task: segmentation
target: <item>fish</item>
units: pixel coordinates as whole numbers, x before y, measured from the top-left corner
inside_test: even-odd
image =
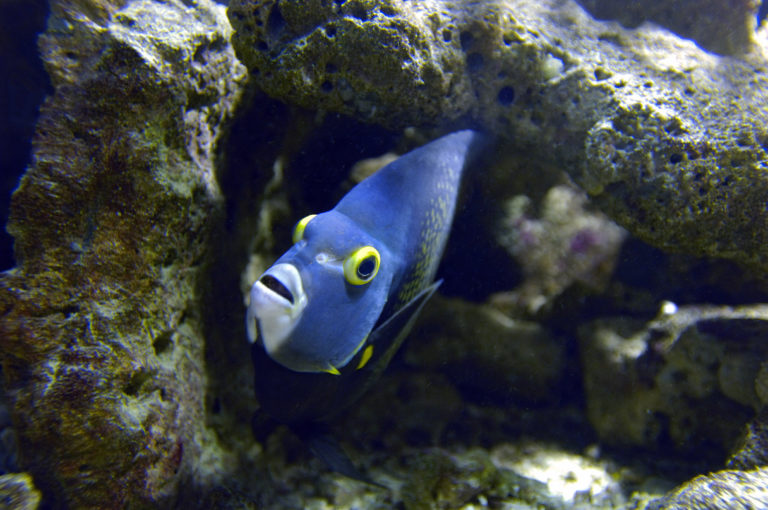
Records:
[[[255,379],[255,393],[262,413],[294,430],[331,469],[352,478],[371,483],[369,478],[359,473],[340,447],[330,439],[325,424],[358,401],[378,379],[407,336],[420,311],[442,282],[434,279],[450,231],[464,170],[477,160],[486,144],[486,136],[472,130],[453,132],[401,156],[355,186],[329,211],[304,217],[294,226],[292,246],[251,285],[246,316],[246,329],[251,348]]]

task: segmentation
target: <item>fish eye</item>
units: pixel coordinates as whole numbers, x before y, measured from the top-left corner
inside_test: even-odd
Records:
[[[317,215],[312,214],[307,216],[306,216],[299,221],[294,228],[292,239],[292,241],[294,244],[303,239],[305,229],[307,224]]]
[[[372,246],[365,246],[355,250],[352,254],[347,257],[343,264],[343,268],[346,281],[353,285],[363,285],[370,282],[376,275],[379,269],[380,263],[380,253]]]

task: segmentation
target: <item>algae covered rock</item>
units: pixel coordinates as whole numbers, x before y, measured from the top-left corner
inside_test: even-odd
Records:
[[[35,488],[32,477],[25,473],[23,474],[8,474],[0,476],[0,506],[12,510],[37,510],[41,502],[41,493]]]
[[[423,316],[414,328],[413,337],[420,339],[406,345],[406,361],[416,369],[442,372],[453,384],[467,391],[502,402],[513,400],[528,402],[547,402],[557,398],[565,363],[565,342],[537,323],[511,319],[491,306],[473,304],[458,300],[445,300],[438,296],[425,308]]]
[[[446,53],[444,62],[435,59],[432,29],[439,30],[439,17],[430,22],[424,17],[430,13],[418,4],[356,0],[343,2],[293,1],[277,2],[231,2],[228,13],[238,33],[234,39],[239,54],[261,88],[273,95],[307,107],[325,109],[358,115],[378,123],[402,124],[419,117],[433,119],[442,115],[455,118],[461,107],[451,106],[447,96],[451,86],[442,65],[455,66],[456,76],[460,80],[463,60]],[[460,37],[454,30],[446,28],[442,37],[449,40]]]
[[[768,468],[761,468],[743,472],[739,471],[721,471],[707,475],[700,476],[684,484],[660,500],[648,506],[648,510],[680,510],[694,508],[705,508],[714,510],[763,508],[768,500]]]
[[[630,30],[614,22],[596,21],[575,2],[509,0],[502,2],[400,2],[396,0],[319,2],[234,0],[227,11],[236,31],[233,43],[259,88],[284,101],[316,109],[354,115],[366,121],[395,127],[470,124],[506,137],[510,150],[526,151],[532,164],[560,166],[614,219],[642,239],[664,249],[727,258],[767,268],[768,214],[763,205],[768,186],[764,171],[768,89],[764,37],[748,29],[747,17],[755,15],[755,3],[741,3],[736,16],[740,41],[724,48],[736,56],[717,56],[651,23]],[[719,19],[714,9],[707,9],[709,19]]]
[[[766,403],[756,389],[768,352],[765,341],[768,313],[764,305],[737,307],[682,307],[647,324],[633,320],[600,320],[581,327],[581,353],[587,410],[591,422],[603,441],[614,444],[652,447],[667,446],[679,450],[706,454],[701,448],[707,444],[708,455],[721,458],[734,447],[745,426]]]
[[[691,39],[706,50],[725,55],[737,55],[750,50],[753,44],[757,10],[760,2],[755,0],[733,0],[729,1],[715,0],[679,0],[672,2],[661,0],[656,1],[618,0],[577,0],[597,19],[603,20],[608,19],[619,21],[624,27],[635,28],[647,21],[658,24],[687,39]]]
[[[74,508],[166,506],[175,499],[180,480],[197,471],[203,443],[212,441],[204,423],[205,375],[203,368],[203,341],[196,289],[209,228],[222,201],[214,176],[214,148],[239,97],[244,74],[228,41],[231,30],[222,7],[210,2],[97,1],[51,2],[51,17],[39,47],[56,91],[42,107],[35,137],[33,162],[13,196],[8,229],[14,237],[18,266],[0,277],[0,360],[20,447],[19,462],[52,504]],[[216,463],[205,468],[215,473]]]
[[[545,484],[533,479],[527,478],[505,468],[497,466],[488,454],[481,450],[472,450],[453,455],[439,450],[434,450],[419,457],[412,467],[412,476],[401,489],[404,507],[408,510],[447,509],[471,507],[473,501],[480,501],[480,506],[486,506],[489,500],[502,501],[507,505],[515,505],[520,508],[540,508],[551,510],[565,508],[565,503],[550,494]]]

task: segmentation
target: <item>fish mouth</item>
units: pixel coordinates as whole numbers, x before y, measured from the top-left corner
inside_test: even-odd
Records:
[[[251,342],[260,341],[269,352],[275,352],[289,337],[291,332],[298,322],[308,302],[304,289],[299,271],[294,265],[287,263],[280,263],[270,268],[252,285],[250,293],[250,302],[246,316],[246,323],[248,336]]]
[[[265,274],[265,275],[261,277],[259,281],[266,287],[270,290],[274,292],[287,300],[292,304],[294,304],[294,297],[290,290],[279,280],[275,277],[269,274]]]

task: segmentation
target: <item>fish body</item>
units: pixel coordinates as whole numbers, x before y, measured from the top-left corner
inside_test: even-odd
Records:
[[[480,145],[481,135],[472,131],[460,131],[443,137],[398,158],[350,190],[332,210],[300,220],[294,232],[294,245],[252,285],[246,319],[255,371],[256,391],[261,409],[280,422],[297,426],[329,419],[352,404],[377,379],[403,341],[419,312],[440,283],[433,281],[450,230],[462,174]]]

